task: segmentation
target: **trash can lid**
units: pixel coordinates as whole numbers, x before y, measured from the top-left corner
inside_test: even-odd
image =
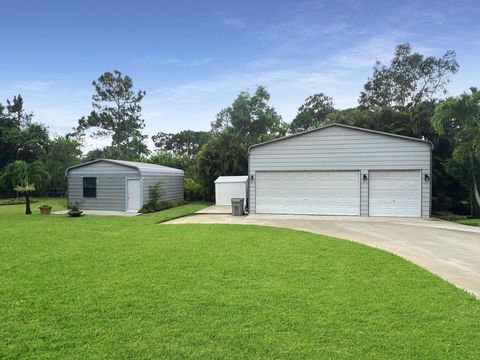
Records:
[[[234,202],[242,202],[245,200],[242,198],[231,198],[231,201]]]

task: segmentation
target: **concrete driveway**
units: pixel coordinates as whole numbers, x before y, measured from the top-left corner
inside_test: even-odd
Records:
[[[307,231],[350,240],[388,251],[411,261],[425,268],[461,288],[465,289],[480,298],[480,228],[474,227],[438,220],[387,218],[340,217],[291,215],[253,214],[248,216],[234,217],[230,215],[204,212],[203,214],[197,214],[167,222],[164,224],[175,224],[196,223],[211,224],[215,223],[274,226]]]

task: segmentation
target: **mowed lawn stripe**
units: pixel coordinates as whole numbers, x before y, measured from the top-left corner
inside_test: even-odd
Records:
[[[0,319],[0,358],[117,358],[302,359],[337,358],[480,359],[480,301],[426,271],[394,255],[351,242],[308,233],[270,227],[227,225],[156,225],[161,213],[131,218],[90,216],[74,219],[63,216],[22,216],[20,206],[0,207]]]

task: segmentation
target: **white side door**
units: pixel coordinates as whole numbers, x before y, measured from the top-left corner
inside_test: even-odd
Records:
[[[413,217],[421,217],[421,170],[401,170],[399,171],[371,171],[369,177],[369,216]]]
[[[138,211],[141,207],[141,191],[140,180],[138,179],[127,179],[127,211]]]
[[[360,206],[359,171],[287,171],[283,172],[256,172],[256,213],[299,214],[330,215],[360,215]]]

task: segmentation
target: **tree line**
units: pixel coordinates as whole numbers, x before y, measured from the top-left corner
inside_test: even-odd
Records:
[[[259,85],[253,93],[243,91],[234,100],[231,105],[219,112],[211,123],[209,131],[184,130],[177,133],[160,132],[150,137],[155,146],[152,152],[146,144],[147,135],[142,132],[145,126],[141,104],[146,91],[134,91],[132,79],[118,71],[106,72],[93,82],[92,112],[78,120],[78,125],[68,134],[51,138],[45,126],[33,121],[33,114],[25,112],[22,96],[18,95],[0,106],[0,195],[13,196],[15,187],[28,176],[35,179],[36,192],[40,195],[64,195],[66,191],[65,169],[80,162],[101,158],[107,158],[149,162],[184,169],[187,179],[185,185],[187,198],[212,199],[214,192],[214,180],[221,175],[245,175],[248,169],[248,147],[253,144],[332,123],[339,123],[429,140],[433,143],[433,193],[437,208],[464,212],[479,213],[480,197],[478,187],[480,152],[480,92],[474,87],[457,97],[445,97],[450,79],[459,69],[454,51],[448,51],[441,57],[426,56],[412,51],[409,43],[396,46],[392,60],[387,64],[376,62],[372,74],[360,91],[357,108],[337,109],[332,98],[320,91],[306,98],[291,122],[285,122],[270,103],[270,95],[265,87]],[[111,139],[110,145],[84,153],[80,150],[88,137],[98,138],[107,136]],[[33,173],[28,174],[24,164],[30,164]]]

